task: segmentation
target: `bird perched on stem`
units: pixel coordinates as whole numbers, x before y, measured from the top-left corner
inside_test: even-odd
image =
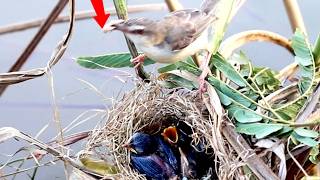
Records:
[[[126,20],[119,20],[106,25],[105,24],[104,31],[108,32],[113,30],[117,30],[123,32],[144,54],[140,55],[132,60],[135,63],[140,63],[144,61],[145,55],[157,62],[162,63],[174,63],[186,59],[187,57],[195,54],[202,50],[207,50],[208,52],[204,62],[201,63],[200,68],[202,69],[202,73],[200,77],[200,91],[205,91],[205,79],[210,70],[209,70],[208,65],[211,55],[212,48],[210,48],[210,43],[213,38],[213,33],[212,24],[218,19],[215,15],[215,7],[218,0],[204,0],[201,6],[200,10],[194,9],[188,9],[180,10],[170,13],[161,20],[152,20],[145,18],[138,18]]]

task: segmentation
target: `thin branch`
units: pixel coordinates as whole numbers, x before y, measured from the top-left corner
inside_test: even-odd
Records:
[[[307,36],[307,33],[303,19],[299,6],[297,0],[283,0],[286,10],[288,17],[290,21],[291,27],[293,32],[295,32],[298,27],[303,33],[305,33]]]
[[[170,12],[171,12],[183,9],[183,7],[181,3],[180,4],[179,0],[165,0],[165,1]]]
[[[21,68],[25,63],[28,59],[29,57],[37,46],[48,31],[54,21],[57,17],[62,11],[68,2],[68,0],[60,0],[51,12],[44,23],[42,25],[37,33],[28,45],[15,63],[10,69],[9,72],[14,72],[20,70]],[[5,86],[0,86],[0,97],[2,94],[5,90],[7,86],[3,85]]]
[[[30,21],[15,23],[16,24],[11,24],[0,27],[0,35],[10,33],[26,30],[31,28],[35,28],[39,26],[45,22],[45,19],[38,19]],[[165,4],[163,3],[160,3],[156,4],[150,4],[136,5],[128,6],[128,13],[135,13],[151,11],[160,11],[165,10],[167,9]],[[86,10],[88,11],[81,11],[76,13],[75,15],[75,19],[76,21],[81,20],[85,20],[90,19],[95,16],[95,12],[91,10],[90,11]],[[55,24],[69,22],[69,17],[68,15],[64,15],[56,18],[54,22]],[[109,8],[111,9],[106,9],[106,12],[108,12],[112,15],[116,15],[116,11],[115,8]]]
[[[74,11],[71,11],[71,21],[70,21],[68,30],[61,40],[57,45],[53,52],[49,62],[48,62],[46,67],[33,69],[25,71],[22,71],[7,73],[0,74],[0,87],[18,83],[32,79],[42,76],[53,66],[59,61],[66,50],[68,44],[71,38],[71,33],[73,29],[74,23]]]

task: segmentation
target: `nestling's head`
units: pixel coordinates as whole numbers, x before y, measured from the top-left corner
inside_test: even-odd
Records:
[[[127,143],[122,146],[126,148],[131,152],[132,152],[136,155],[147,155],[153,153],[155,150],[157,146],[156,147],[156,142],[154,138],[150,135],[143,133],[134,133],[132,137],[129,139],[128,143]]]
[[[104,26],[104,31],[107,32],[114,30],[118,30],[126,34],[127,37],[131,40],[137,45],[145,45],[143,46],[156,44],[157,38],[157,33],[156,29],[153,28],[157,27],[155,25],[157,22],[144,18],[137,18],[133,19],[130,19],[126,21],[124,20],[120,20],[114,21]]]

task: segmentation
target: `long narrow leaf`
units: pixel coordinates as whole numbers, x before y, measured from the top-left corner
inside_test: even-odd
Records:
[[[130,53],[117,53],[113,54],[110,54],[97,56],[85,57],[80,57],[76,60],[79,65],[86,68],[93,69],[97,69],[114,68],[133,67],[133,65],[130,60],[132,59]],[[146,58],[144,62],[144,65],[148,65],[156,63],[154,61],[148,58]]]

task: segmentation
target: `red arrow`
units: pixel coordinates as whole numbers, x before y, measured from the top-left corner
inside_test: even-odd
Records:
[[[91,0],[91,2],[93,6],[96,13],[96,16],[94,18],[97,23],[98,23],[101,28],[103,28],[110,15],[110,13],[109,12],[105,13],[104,8],[103,0]]]

